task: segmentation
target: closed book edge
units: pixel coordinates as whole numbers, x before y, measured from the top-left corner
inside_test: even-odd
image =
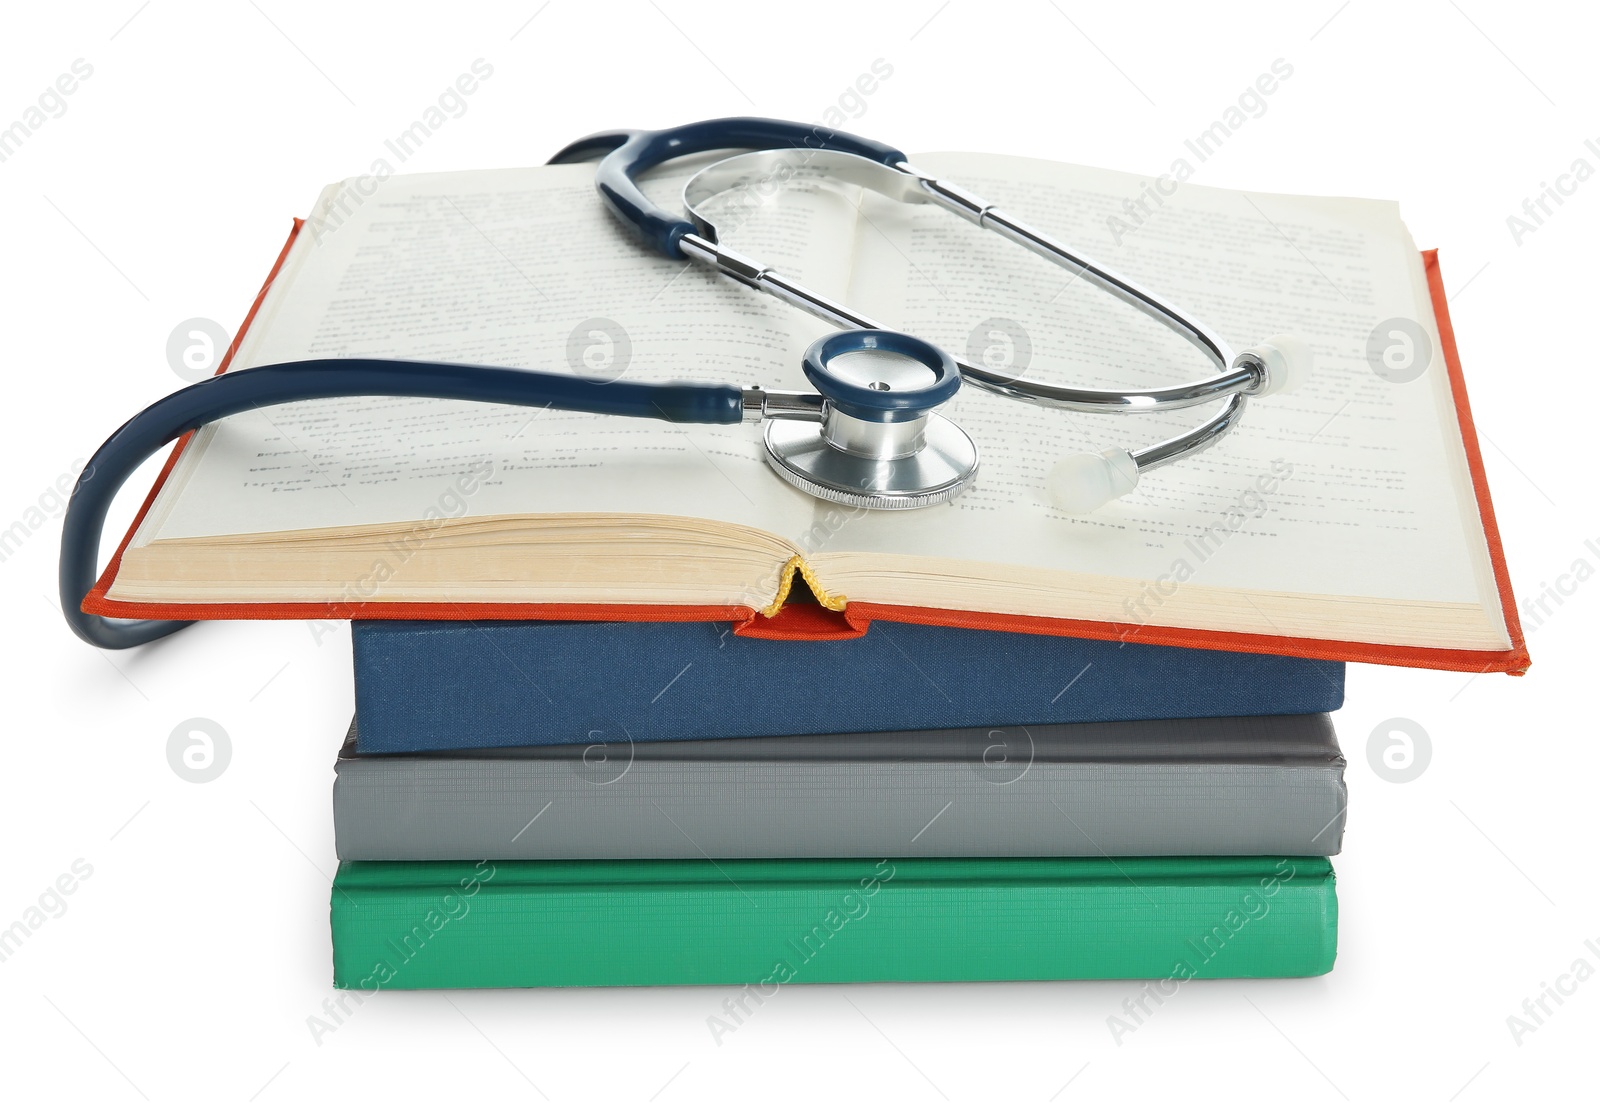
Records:
[[[788,983],[1090,979],[1310,976],[1329,972],[1336,956],[1337,909],[1333,871],[1326,858],[899,859],[879,860],[343,863],[331,894],[335,985],[359,990],[555,986],[706,984],[752,985],[768,997]]]
[[[352,629],[356,702],[366,752],[381,753],[538,744],[585,744],[973,727],[1329,712],[1342,706],[1345,670],[1341,664],[1279,656],[1217,652],[916,625],[882,624],[860,639],[796,643],[732,637],[703,625],[527,622],[356,622]]]
[[[1346,807],[1344,765],[1327,715],[1047,726],[1027,728],[717,740],[610,747],[544,747],[402,755],[360,755],[354,724],[336,767],[333,804],[337,853],[340,860],[777,858],[915,856],[957,857],[1335,854],[1341,847]]]

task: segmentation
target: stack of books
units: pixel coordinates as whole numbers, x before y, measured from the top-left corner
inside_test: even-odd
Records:
[[[362,623],[354,625],[357,716],[338,763],[333,806],[340,866],[331,903],[336,984],[383,988],[710,983],[763,987],[791,982],[1314,975],[1333,965],[1337,911],[1328,856],[1338,851],[1345,815],[1344,765],[1327,713],[1342,703],[1342,663],[887,623],[858,639],[828,642],[743,639],[706,624]]]
[[[789,981],[1306,975],[1331,967],[1337,917],[1330,864],[1344,833],[1343,765],[1327,714],[1340,706],[1347,661],[1516,674],[1528,666],[1434,255],[1419,253],[1391,203],[1242,194],[1184,184],[1136,226],[1125,217],[1148,181],[1118,173],[985,154],[916,158],[1069,240],[1115,238],[1119,269],[1206,317],[1236,346],[1285,330],[1311,339],[1318,368],[1301,392],[1252,402],[1246,422],[1213,450],[1150,474],[1134,493],[1082,518],[1051,506],[1045,477],[1061,454],[1152,442],[1193,419],[1072,416],[965,388],[948,410],[977,440],[983,464],[976,484],[948,506],[879,514],[813,500],[773,476],[755,432],[427,400],[351,399],[249,411],[182,441],[84,608],[120,618],[346,618],[355,622],[356,721],[339,762],[334,802],[341,866],[332,898],[336,982],[360,988],[710,982],[769,988]],[[799,353],[821,330],[811,318],[646,252],[617,230],[594,196],[590,166],[556,166],[334,184],[291,238],[223,370],[332,355],[475,361],[643,380],[698,378],[802,390]],[[1145,318],[944,212],[808,184],[750,210],[730,242],[902,329],[1036,378],[1114,387],[1176,383],[1194,351]]]

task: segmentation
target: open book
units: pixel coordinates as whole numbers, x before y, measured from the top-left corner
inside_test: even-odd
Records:
[[[1298,332],[1315,347],[1316,373],[1300,392],[1253,401],[1241,427],[1210,451],[1148,475],[1132,494],[1084,517],[1051,506],[1044,477],[1063,454],[1149,444],[1205,417],[1205,409],[1136,417],[1061,413],[965,388],[947,410],[979,444],[978,481],[948,506],[881,513],[821,502],[786,485],[767,468],[759,431],[748,426],[688,426],[533,409],[409,399],[352,399],[281,406],[228,418],[184,442],[85,609],[114,616],[274,616],[730,619],[756,634],[773,627],[804,585],[851,631],[875,617],[1463,669],[1521,671],[1526,663],[1433,259],[1419,254],[1391,202],[1251,194],[1185,184],[1165,198],[1132,174],[990,155],[934,154],[914,159],[1158,291],[1242,348],[1273,332]],[[692,265],[649,254],[616,225],[593,191],[591,165],[362,179],[330,187],[288,245],[226,369],[334,355],[464,361],[648,380],[690,378],[803,390],[799,352],[827,328],[790,308]],[[830,185],[790,185],[735,217],[727,243],[892,326],[1039,380],[1124,389],[1181,382],[1207,366],[1178,336],[1057,268],[948,214]],[[1374,369],[1402,331],[1420,373]],[[670,207],[687,168],[646,183]]]

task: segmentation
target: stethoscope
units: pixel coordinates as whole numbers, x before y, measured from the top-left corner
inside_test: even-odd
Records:
[[[764,423],[768,463],[791,485],[824,500],[873,509],[913,509],[948,501],[970,485],[979,467],[978,449],[965,431],[937,412],[967,381],[992,393],[1070,411],[1137,413],[1180,409],[1221,399],[1222,409],[1189,431],[1147,448],[1068,456],[1048,476],[1055,505],[1073,514],[1091,511],[1132,490],[1142,474],[1213,445],[1237,425],[1248,398],[1291,389],[1310,372],[1310,352],[1299,339],[1279,335],[1234,356],[1221,339],[1162,299],[1017,221],[973,194],[914,169],[901,152],[881,143],[804,124],[757,118],[729,118],[658,131],[614,131],[579,139],[550,160],[568,164],[600,155],[595,184],[610,209],[648,245],[670,258],[696,261],[842,328],[809,346],[801,365],[815,392],[793,393],[702,382],[637,383],[489,366],[374,359],[324,359],[260,366],[216,376],[161,399],[130,419],[101,446],[80,474],[64,518],[59,579],[63,613],[77,635],[96,646],[126,649],[171,633],[191,622],[115,620],[81,612],[81,603],[95,583],[102,528],[116,493],[138,465],[167,443],[210,422],[254,409],[317,398],[383,396],[462,400],[707,424]],[[934,203],[1021,245],[1151,316],[1194,345],[1212,362],[1214,375],[1186,384],[1132,392],[1060,387],[1015,378],[952,357],[927,341],[883,329],[864,316],[718,243],[717,227],[705,210],[717,196],[811,176],[852,183],[908,203]],[[675,158],[724,149],[756,149],[717,162],[694,174],[683,190],[688,219],[658,208],[641,192],[638,176]]]

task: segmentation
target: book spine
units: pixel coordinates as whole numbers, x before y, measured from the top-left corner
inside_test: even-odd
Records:
[[[881,622],[861,639],[799,642],[741,638],[711,623],[516,623],[492,625],[357,621],[354,632],[356,699],[364,751],[377,753],[549,744],[612,744],[673,740],[1225,716],[1302,714],[1335,711],[1343,700],[1344,665],[1316,660]]]
[[[790,983],[1148,978],[1177,985],[1196,977],[1316,976],[1331,969],[1336,949],[1337,907],[1332,873],[1325,858],[1260,858],[1217,869],[1206,859],[1167,860],[1152,868],[1128,858],[1120,877],[1101,858],[1029,862],[1014,874],[1005,862],[982,863],[955,878],[903,861],[803,863],[803,877],[753,868],[787,863],[738,863],[727,876],[703,877],[705,861],[660,863],[643,878],[627,874],[630,863],[406,863],[371,877],[361,863],[342,865],[332,896],[335,984],[366,994],[386,989],[695,984],[755,986],[769,997]],[[563,867],[548,878],[535,868],[548,865]]]
[[[987,761],[977,747],[971,762],[692,762],[571,759],[567,761],[362,759],[341,762],[333,799],[337,852],[340,860],[623,859],[870,857],[887,854],[931,857],[1336,854],[1342,842],[1345,796],[1342,765],[1266,765],[1227,763],[1031,763],[1020,746],[1010,761]]]

